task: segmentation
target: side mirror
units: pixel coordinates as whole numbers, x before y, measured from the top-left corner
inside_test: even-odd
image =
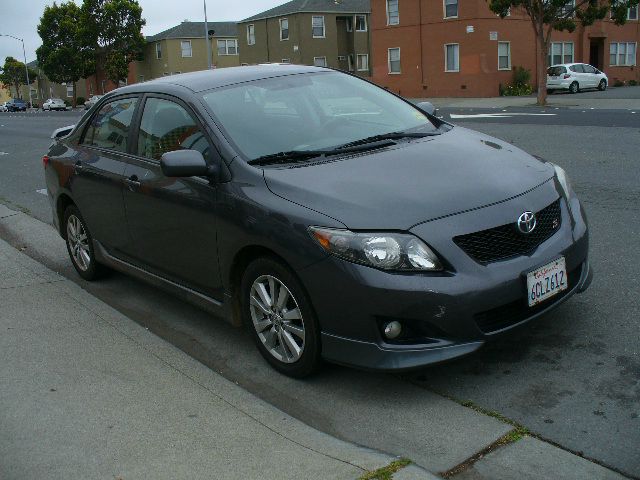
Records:
[[[416,105],[419,109],[426,113],[434,116],[437,114],[437,110],[431,102],[428,102],[424,101],[426,102],[421,102]]]
[[[160,162],[162,171],[165,176],[172,177],[209,176],[213,174],[213,167],[208,166],[204,158],[200,152],[196,150],[183,149],[164,153],[161,158]]]
[[[71,133],[75,127],[75,125],[71,125],[57,129],[52,133],[51,138],[54,139],[58,139],[64,137],[65,137]]]

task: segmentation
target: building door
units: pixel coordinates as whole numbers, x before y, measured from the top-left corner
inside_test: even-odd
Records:
[[[604,39],[600,38],[595,39],[591,39],[590,44],[590,53],[589,64],[595,67],[599,70],[603,70],[604,64]]]

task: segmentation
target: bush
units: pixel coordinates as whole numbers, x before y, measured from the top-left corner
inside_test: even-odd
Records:
[[[624,82],[618,79],[616,79],[615,78],[613,87],[620,87],[624,86]]]
[[[76,96],[76,101],[77,105],[83,105],[85,103],[86,99],[84,97],[80,96],[79,96],[77,98]]]
[[[628,83],[629,86],[637,86],[638,84],[639,83],[635,80],[630,80]]]
[[[499,91],[501,96],[523,96],[532,95],[533,89],[529,83],[531,78],[531,72],[523,67],[515,67],[513,71],[513,79],[511,84],[505,86],[499,85]]]

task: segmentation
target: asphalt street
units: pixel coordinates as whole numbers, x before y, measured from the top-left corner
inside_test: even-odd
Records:
[[[270,370],[260,358],[247,335],[174,298],[119,273],[92,285],[80,280],[67,260],[64,250],[41,245],[30,254],[213,369],[290,414],[319,429],[359,444],[407,455],[417,461],[428,436],[461,428],[454,418],[443,419],[443,432],[421,432],[421,415],[433,415],[434,392],[508,417],[545,439],[633,477],[640,478],[640,344],[638,335],[640,241],[636,210],[640,208],[639,154],[640,150],[640,111],[617,110],[509,108],[504,110],[440,109],[445,120],[498,137],[565,167],[588,213],[591,231],[591,260],[595,270],[595,281],[586,293],[576,296],[548,316],[466,358],[404,376],[366,373],[329,365],[320,375],[303,382],[286,378]],[[0,114],[0,202],[50,223],[51,215],[40,162],[54,129],[77,121],[77,112],[40,113]]]

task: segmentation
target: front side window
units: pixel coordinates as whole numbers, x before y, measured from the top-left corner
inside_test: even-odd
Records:
[[[400,48],[389,48],[388,51],[388,68],[390,74],[397,74],[401,73],[401,63]]]
[[[444,0],[444,18],[458,17],[458,0]]]
[[[323,57],[314,57],[314,66],[319,67],[326,67],[327,65],[326,61],[326,57],[322,56]]]
[[[190,40],[185,40],[187,41],[181,41],[181,54],[183,58],[193,57],[192,56],[192,45]]]
[[[136,98],[127,98],[112,101],[104,105],[94,116],[86,130],[84,136],[82,143],[85,145],[97,147],[124,153],[126,153],[128,148],[127,141],[132,120],[138,99]]]
[[[237,39],[219,39],[217,42],[217,47],[218,55],[222,56],[229,55],[238,55],[237,43]]]
[[[247,26],[247,44],[250,45],[255,45],[255,25],[251,24]]]
[[[313,38],[325,38],[325,29],[324,16],[312,16],[312,34]]]
[[[157,44],[156,42],[156,57],[157,59],[161,59],[162,57],[162,45],[159,41]]]
[[[596,73],[596,71],[594,67],[590,65],[584,64],[582,66],[585,73],[594,74]]]
[[[367,54],[358,54],[357,57],[357,70],[360,71],[368,71],[369,69],[368,61],[369,59],[369,55]]]
[[[203,94],[204,102],[216,117],[227,136],[246,157],[251,159],[270,154],[295,150],[308,150],[332,148],[375,135],[407,130],[425,132],[435,132],[435,127],[426,116],[410,105],[381,88],[354,76],[332,71],[319,71],[314,73],[263,79],[211,90]]]
[[[356,15],[356,31],[359,32],[366,32],[367,30],[367,19],[365,15]]]
[[[399,25],[399,9],[398,0],[387,0],[387,25]]]
[[[281,41],[288,40],[289,38],[289,28],[288,19],[285,18],[280,20],[280,39]]]
[[[210,153],[210,146],[206,138],[191,115],[181,106],[172,101],[156,98],[148,98],[145,104],[138,135],[138,155],[153,160],[159,160],[164,153],[178,150],[189,149],[200,151],[206,160]]]
[[[450,72],[457,72],[460,70],[459,63],[459,44],[446,44],[445,47],[445,71]]]
[[[498,42],[498,70],[510,70],[511,68],[510,42]]]

